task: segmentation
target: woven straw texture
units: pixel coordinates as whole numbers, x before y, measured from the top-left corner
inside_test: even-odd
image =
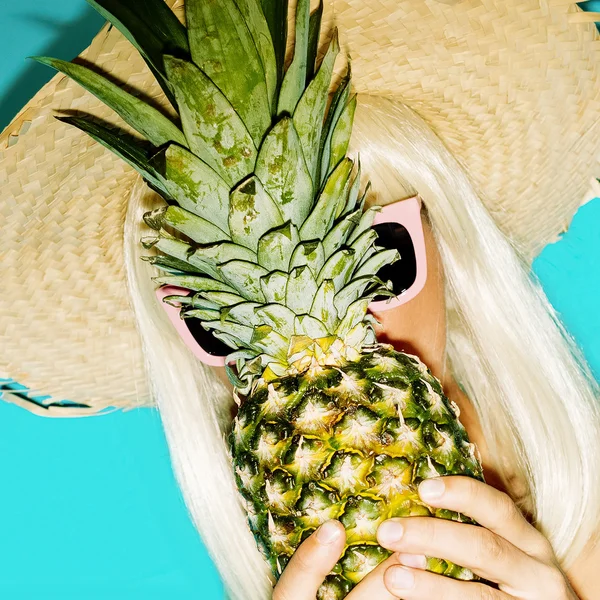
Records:
[[[581,12],[573,2],[562,0],[445,0],[336,0],[326,5],[326,26],[337,23],[345,49],[351,53],[356,91],[400,98],[424,117],[463,165],[501,227],[531,257],[566,228],[580,201],[599,192],[590,188],[593,175],[600,174],[600,41],[593,20],[599,17]],[[42,403],[32,403],[20,396],[5,393],[5,399],[46,416],[74,416],[97,413],[109,407],[128,408],[148,405],[149,397],[140,342],[126,294],[122,234],[128,195],[138,175],[118,159],[83,134],[52,119],[57,112],[86,112],[117,124],[117,118],[96,99],[59,74],[32,99],[0,137],[1,214],[4,226],[0,257],[4,289],[0,299],[0,377],[12,378],[37,393],[53,397]],[[160,92],[138,54],[117,31],[105,27],[81,57],[106,71],[127,86],[160,103]],[[181,14],[182,0],[168,1]]]

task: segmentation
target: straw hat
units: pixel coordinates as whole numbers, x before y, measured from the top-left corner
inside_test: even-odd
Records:
[[[326,25],[335,20],[352,61],[356,91],[395,97],[410,105],[428,122],[463,165],[501,228],[519,244],[529,258],[564,231],[582,199],[599,194],[590,188],[592,176],[600,174],[600,39],[593,21],[600,16],[583,12],[570,0],[338,0],[326,6]],[[140,341],[127,297],[123,259],[123,223],[129,195],[138,177],[133,170],[82,133],[52,118],[59,111],[83,111],[117,123],[117,118],[95,98],[62,75],[57,75],[30,101],[0,136],[0,164],[2,232],[0,255],[3,288],[0,297],[0,377],[10,378],[51,399],[35,404],[24,395],[5,394],[5,399],[50,417],[92,414],[110,407],[130,408],[150,404]],[[105,27],[81,56],[147,96],[160,97],[159,89],[136,51],[116,30]],[[182,0],[168,0],[181,15]]]

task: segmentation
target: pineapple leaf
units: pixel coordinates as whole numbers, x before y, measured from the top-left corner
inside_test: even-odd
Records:
[[[299,138],[291,118],[283,117],[268,134],[259,150],[255,172],[267,191],[278,204],[285,219],[291,219],[294,224],[299,226],[303,223],[310,211],[313,199],[313,189],[312,180],[307,168]]]
[[[192,296],[172,295],[164,297],[162,301],[173,306],[180,306],[213,310],[218,310],[219,306],[213,302],[196,295]]]
[[[324,323],[314,317],[307,314],[302,315],[298,315],[295,320],[295,335],[305,335],[313,339],[319,339],[317,338],[327,337],[330,333]]]
[[[196,243],[205,244],[224,241],[229,239],[229,235],[213,224],[205,219],[196,215],[193,213],[177,206],[171,205],[166,208],[160,218],[161,224],[166,224],[190,238]]]
[[[288,338],[294,334],[294,325],[295,313],[285,306],[277,303],[271,303],[258,307],[256,310],[257,315],[263,322],[272,327],[275,331]]]
[[[186,262],[170,256],[162,255],[155,255],[151,256],[142,256],[141,259],[151,264],[159,269],[172,274],[175,276],[183,276],[189,273],[199,273],[203,272],[199,270],[192,265]]]
[[[178,127],[159,111],[142,100],[127,92],[101,75],[84,66],[57,59],[45,57],[34,57],[34,60],[51,67],[71,78],[113,110],[131,127],[146,137],[153,145],[157,147],[172,141],[187,147],[186,138]]]
[[[131,0],[127,3],[120,0],[86,0],[90,5],[121,32],[140,53],[146,61],[168,98],[175,106],[175,100],[165,75],[164,66],[162,59],[165,53],[177,54],[184,58],[189,57],[189,47],[186,29],[163,0]]]
[[[361,210],[357,210],[354,212],[347,215],[336,224],[329,232],[326,236],[323,242],[325,256],[331,256],[341,245],[345,243],[350,233],[357,225],[360,219]]]
[[[57,117],[58,120],[80,129],[135,169],[151,184],[162,192],[164,196],[171,197],[162,178],[149,163],[150,155],[136,139],[121,130],[116,133],[105,127],[87,118],[81,117]]]
[[[231,242],[222,242],[214,244],[200,246],[191,251],[188,258],[190,262],[200,261],[216,266],[232,260],[241,260],[253,262],[256,260],[256,255],[252,251],[245,247]]]
[[[255,44],[263,66],[267,91],[271,113],[275,113],[278,86],[277,63],[276,54],[268,24],[262,9],[260,0],[235,0],[245,22],[249,29]]]
[[[201,292],[198,294],[206,300],[204,301],[209,301],[215,304],[219,310],[238,304],[245,302],[245,299],[234,292],[214,291],[208,291],[206,292]]]
[[[302,240],[322,239],[330,229],[335,216],[336,209],[347,183],[353,168],[353,162],[349,159],[345,159],[338,166],[328,179],[322,192],[315,206],[302,226],[300,230],[300,236]]]
[[[354,251],[349,248],[341,248],[332,255],[327,261],[321,270],[316,282],[320,285],[324,280],[331,279],[334,283],[336,291],[340,290],[355,266],[354,257]]]
[[[370,228],[362,233],[359,237],[355,239],[351,246],[354,251],[354,268],[364,262],[365,256],[373,246],[377,237],[377,233],[374,229]]]
[[[230,188],[225,182],[211,167],[189,151],[175,144],[171,144],[152,159],[151,163],[164,177],[164,185],[170,195],[180,206],[209,221],[224,231],[229,233],[228,217]]]
[[[287,352],[289,344],[287,339],[267,325],[261,325],[254,328],[251,340],[251,346],[259,349],[271,356],[285,362],[287,361]]]
[[[363,232],[370,228],[373,224],[375,219],[376,213],[381,211],[381,206],[372,206],[365,211],[362,215],[358,224],[351,234],[349,238],[348,243],[352,244]]]
[[[325,261],[324,251],[322,242],[317,240],[315,241],[301,242],[295,249],[291,258],[289,269],[304,265],[308,266],[316,279]]]
[[[221,320],[233,320],[239,323],[254,326],[260,325],[263,323],[257,315],[255,311],[256,308],[261,306],[260,304],[253,302],[242,302],[233,306],[229,306],[222,309],[221,314]]]
[[[309,25],[308,50],[307,62],[306,85],[308,85],[309,81],[313,78],[315,71],[318,48],[323,11],[323,0],[319,0],[319,4],[317,8],[310,16]]]
[[[340,337],[345,337],[353,328],[361,323],[365,318],[369,302],[369,298],[362,298],[350,304],[337,329],[336,334]]]
[[[195,318],[199,319],[203,321],[210,321],[215,320],[219,318],[219,311],[217,310],[198,308],[200,309],[191,309],[186,311],[182,314],[182,318],[186,319],[191,318]]]
[[[231,186],[240,181],[253,170],[257,153],[253,140],[244,123],[227,99],[214,83],[199,69],[193,64],[166,54],[165,65],[169,81],[173,84],[184,132],[192,152],[214,169]]]
[[[271,197],[265,190],[260,180],[254,175],[243,182],[230,193],[229,226],[229,231],[234,242],[244,245],[256,252],[260,238],[268,231],[283,224],[283,218],[277,205]]]
[[[252,36],[243,16],[234,0],[188,0],[185,4],[188,33],[191,55],[194,63],[220,90],[240,117],[253,138],[255,145],[258,146],[271,123],[271,109],[263,65]]]
[[[344,316],[351,304],[362,297],[365,291],[372,283],[380,281],[372,275],[366,275],[357,279],[355,278],[339,291],[334,298],[333,303],[339,315]]]
[[[230,286],[221,282],[205,277],[191,275],[185,274],[187,275],[181,275],[165,276],[152,278],[154,282],[160,285],[166,285],[175,286],[188,289],[194,291],[212,291],[235,292],[235,290]]]
[[[317,170],[320,141],[332,77],[334,64],[339,52],[338,33],[334,33],[327,52],[315,77],[303,93],[293,114],[293,120],[301,142],[307,166],[316,188],[317,186]]]
[[[261,237],[258,243],[258,260],[259,264],[269,270],[278,270],[287,271],[289,267],[291,257],[293,252],[299,241],[299,235],[296,227],[288,220],[284,225],[268,232]]]
[[[357,172],[353,180],[348,196],[346,206],[342,212],[342,216],[346,216],[358,210],[360,215],[362,212],[362,206],[358,206],[359,202],[358,197],[360,192],[361,176],[361,167],[360,160],[358,160]]]
[[[333,281],[328,279],[323,281],[319,287],[312,303],[310,311],[310,315],[322,322],[330,333],[334,333],[337,322],[337,314],[334,306],[335,290],[335,286]]]
[[[265,302],[265,297],[262,291],[260,282],[261,278],[268,274],[266,270],[254,262],[249,262],[241,260],[233,260],[219,266],[219,268],[228,283],[232,285],[242,296],[248,300],[262,303]]]
[[[292,270],[289,275],[286,290],[285,305],[297,314],[301,314],[308,313],[317,290],[317,283],[310,269],[306,266],[300,266]]]
[[[292,115],[305,89],[307,68],[307,63],[309,36],[310,4],[310,0],[298,0],[296,10],[294,55],[291,63],[286,72],[281,85],[278,107],[278,114],[285,113]]]
[[[357,98],[355,95],[345,106],[339,118],[336,123],[331,137],[330,148],[330,160],[328,170],[329,173],[346,155],[351,137],[353,121],[357,103]]]
[[[262,278],[260,283],[266,302],[273,303],[285,303],[286,291],[289,277],[287,273],[277,270],[270,273]]]
[[[367,275],[376,275],[382,267],[391,264],[400,259],[400,255],[396,249],[390,249],[388,250],[382,250],[376,253],[359,267],[352,276],[355,279]]]
[[[215,321],[205,321],[201,323],[203,327],[208,330],[215,330],[232,336],[241,342],[241,345],[250,345],[250,341],[252,337],[253,329],[250,327],[246,326],[230,321],[213,320]]]
[[[269,28],[275,53],[277,72],[277,78],[278,84],[282,81],[287,42],[288,18],[288,2],[279,0],[261,0],[262,9]]]
[[[326,178],[330,175],[332,169],[329,168],[331,153],[331,141],[336,124],[348,100],[350,92],[350,82],[351,72],[349,64],[346,73],[340,84],[335,91],[329,108],[324,128],[324,133],[321,137],[320,144],[320,183],[322,184]]]

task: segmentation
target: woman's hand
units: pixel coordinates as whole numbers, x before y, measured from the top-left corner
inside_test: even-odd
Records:
[[[373,571],[347,596],[346,600],[429,600],[433,598],[439,600],[578,600],[558,565],[547,539],[528,523],[508,496],[483,483],[464,477],[445,477],[424,481],[418,489],[422,499],[430,505],[463,513],[477,521],[481,527],[435,518],[415,517],[388,520],[379,527],[378,542],[395,553]],[[339,558],[345,546],[345,531],[338,521],[329,521],[302,544],[289,562],[274,591],[273,600],[315,600],[318,589]],[[443,558],[470,569],[485,579],[498,584],[499,590],[481,583],[459,581],[425,571],[426,556]]]
[[[345,529],[339,521],[327,521],[298,548],[285,569],[274,590],[272,600],[315,600],[319,588],[342,554],[345,544]],[[392,555],[364,578],[362,582],[354,588],[345,600],[396,600],[396,596],[386,589],[384,581],[384,575],[387,569],[393,565],[399,565],[396,555]]]
[[[405,600],[429,599],[434,597],[440,600],[577,600],[576,595],[558,566],[550,544],[542,534],[529,524],[508,496],[481,482],[465,477],[445,477],[423,481],[419,488],[420,497],[431,506],[448,509],[465,514],[479,523],[481,527],[441,519],[420,517],[391,519],[383,523],[378,530],[378,541],[383,547],[398,553],[397,558],[403,566],[391,566],[384,574],[385,585],[392,594]],[[498,585],[498,590],[482,583],[462,582],[425,571],[426,556],[446,559],[469,569],[481,577]]]

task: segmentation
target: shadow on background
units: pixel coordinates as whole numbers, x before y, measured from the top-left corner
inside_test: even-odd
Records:
[[[37,52],[41,55],[50,56],[67,60],[71,60],[84,49],[88,46],[91,40],[98,32],[105,22],[99,14],[89,6],[85,5],[79,16],[68,22],[61,21],[34,14],[24,15],[19,21],[19,27],[45,30],[52,33],[52,39]],[[24,66],[17,78],[6,87],[0,98],[0,130],[4,129],[24,105],[36,94],[38,90],[54,76],[55,71],[48,67],[27,59],[23,56]],[[73,55],[73,48],[77,49]]]

